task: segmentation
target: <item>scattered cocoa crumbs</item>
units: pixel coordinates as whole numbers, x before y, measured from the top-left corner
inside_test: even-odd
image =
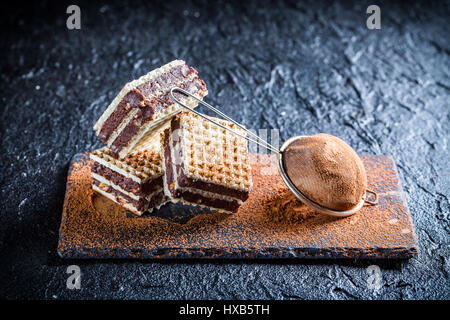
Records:
[[[88,157],[84,154],[77,158],[69,173],[61,225],[58,252],[62,258],[221,258],[373,258],[408,258],[417,254],[417,245],[415,233],[392,160],[384,156],[363,157],[367,170],[369,186],[379,193],[380,200],[379,205],[366,207],[351,217],[339,219],[316,213],[300,204],[297,200],[285,202],[291,196],[286,193],[287,189],[278,173],[272,157],[268,155],[252,157],[253,188],[248,199],[236,213],[231,215],[216,212],[196,214],[185,223],[175,222],[153,213],[139,217],[129,213],[111,201],[94,193],[92,189]],[[271,203],[278,209],[273,210]]]
[[[281,224],[291,224],[300,223],[311,217],[313,217],[319,213],[313,211],[309,208],[303,203],[287,188],[279,188],[274,196],[267,200],[265,204],[266,208],[266,214],[269,222]]]

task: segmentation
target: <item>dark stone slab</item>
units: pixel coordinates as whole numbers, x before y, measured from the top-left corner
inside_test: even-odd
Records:
[[[69,171],[57,253],[64,258],[80,258],[103,259],[107,258],[172,259],[202,258],[215,259],[273,259],[288,258],[303,259],[320,258],[343,259],[405,259],[417,255],[418,246],[414,229],[394,163],[389,156],[364,156],[363,160],[367,169],[369,188],[379,194],[379,205],[367,206],[353,216],[341,219],[320,215],[307,208],[300,208],[305,218],[295,222],[273,219],[269,211],[273,209],[267,204],[281,196],[276,190],[282,190],[281,197],[288,190],[277,172],[275,157],[270,155],[252,156],[252,170],[254,186],[248,199],[236,214],[230,215],[214,212],[205,213],[203,208],[177,206],[176,211],[180,217],[191,217],[182,223],[167,219],[166,208],[138,217],[133,215],[91,189],[90,166],[87,154],[76,155]]]

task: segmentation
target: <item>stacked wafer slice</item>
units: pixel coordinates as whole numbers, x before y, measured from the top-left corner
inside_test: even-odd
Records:
[[[248,197],[252,183],[247,144],[246,140],[220,127],[215,125],[195,114],[190,112],[183,112],[172,119],[170,127],[165,130],[163,146],[164,152],[163,156],[164,160],[163,165],[165,173],[164,184],[165,194],[169,196],[173,202],[181,201],[185,203],[209,207],[220,211],[235,212]],[[244,131],[228,121],[210,117],[215,121],[234,130],[239,131],[245,135]]]
[[[172,87],[179,87],[202,99],[207,93],[206,84],[198,78],[198,72],[193,68],[186,65],[184,61],[175,60],[125,85],[94,126],[97,135],[107,146],[113,156],[120,159],[124,158],[132,151],[134,146],[148,133],[161,124],[168,120],[174,115],[181,111],[181,107],[171,100],[169,92]],[[198,103],[194,98],[181,97],[188,106],[195,107]]]
[[[163,175],[160,138],[160,132],[165,128],[159,128],[153,135],[149,135],[146,139],[140,142],[135,151],[123,159],[115,159],[107,147],[100,148],[90,153],[91,165],[92,186],[94,190],[112,200],[132,212],[138,215],[142,215],[146,210],[151,212],[154,208],[158,208],[170,199],[165,195],[163,189]]]
[[[181,107],[172,100],[169,93],[171,88],[180,87],[200,99],[207,95],[206,83],[199,79],[197,71],[180,60],[175,60],[125,85],[94,126],[97,136],[107,145],[90,153],[92,173],[92,186],[95,191],[109,198],[130,211],[138,215],[157,209],[167,202],[180,202],[209,207],[216,210],[235,212],[247,198],[251,185],[251,173],[246,140],[210,123],[193,113],[180,113]],[[198,100],[178,92],[175,97],[193,109],[198,105]],[[232,123],[213,118],[223,125],[236,129]]]

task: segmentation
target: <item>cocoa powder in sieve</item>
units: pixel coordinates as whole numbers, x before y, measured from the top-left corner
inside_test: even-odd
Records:
[[[339,211],[348,210],[356,206],[361,200],[366,191],[367,183],[366,172],[361,160],[354,150],[346,143],[340,139],[334,136],[322,133],[308,137],[304,137],[295,141],[287,147],[283,155],[284,159],[286,172],[298,189],[304,193],[308,198],[321,205],[328,208]]]

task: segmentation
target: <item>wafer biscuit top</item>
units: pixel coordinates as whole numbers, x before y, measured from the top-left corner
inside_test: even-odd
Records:
[[[162,176],[164,172],[163,172],[161,164],[162,160],[160,150],[146,150],[137,152],[128,156],[124,159],[120,160],[113,157],[107,147],[101,148],[91,152],[90,158],[103,165],[119,173],[124,176],[133,180],[139,183],[143,183],[150,179]]]
[[[180,106],[173,102],[169,94],[170,89],[176,86],[186,90],[200,99],[207,95],[206,83],[199,79],[197,71],[193,68],[188,66],[181,60],[176,60],[154,70],[138,79],[126,84],[96,123],[94,129],[99,137],[108,147],[114,157],[122,159],[126,157],[146,134],[162,123],[166,121],[181,110]],[[197,106],[198,102],[193,98],[180,95],[178,98],[191,107]]]
[[[185,112],[175,119],[175,123],[179,123],[179,128],[182,133],[182,140],[184,151],[183,165],[186,176],[241,190],[248,191],[252,185],[251,180],[251,168],[249,164],[248,149],[246,140],[236,135],[205,120],[193,113]],[[228,121],[211,117],[217,122],[232,129],[240,132],[245,135],[244,131]]]

